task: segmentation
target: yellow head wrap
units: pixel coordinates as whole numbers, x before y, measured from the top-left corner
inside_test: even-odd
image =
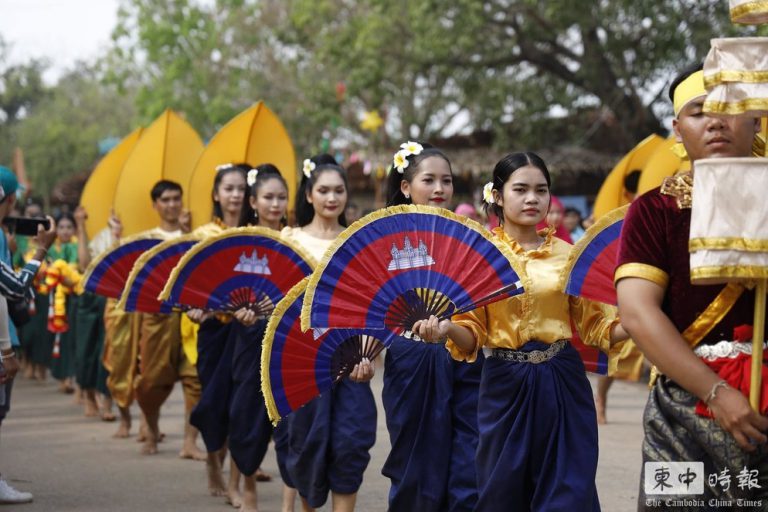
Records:
[[[676,86],[673,96],[673,106],[675,117],[677,117],[684,106],[696,98],[708,95],[704,85],[704,81],[703,70],[699,70],[689,76]]]
[[[706,96],[707,92],[704,86],[704,80],[703,69],[690,75],[676,87],[673,96],[673,106],[675,117],[677,117],[684,106],[693,100],[702,96]],[[764,156],[766,153],[766,144],[763,136],[756,134],[753,144],[753,156]],[[688,156],[682,143],[678,143],[669,148],[673,153],[683,160],[687,160]]]

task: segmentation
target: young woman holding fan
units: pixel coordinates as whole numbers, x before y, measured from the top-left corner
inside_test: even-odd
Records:
[[[231,462],[228,486],[224,485],[221,464],[225,454],[228,430],[229,400],[231,389],[232,358],[234,345],[228,341],[232,322],[223,322],[212,314],[194,308],[187,313],[189,318],[200,325],[197,335],[197,370],[202,388],[200,400],[190,416],[190,423],[200,430],[208,452],[207,463],[208,484],[209,492],[215,496],[226,496],[228,502],[238,506],[241,500],[239,490],[240,473],[235,464]],[[234,164],[224,164],[217,167],[212,191],[213,209],[213,221],[198,228],[193,232],[203,238],[215,235],[229,228],[244,226],[253,218],[253,212],[247,200],[247,174],[251,166],[244,163]]]
[[[474,458],[478,440],[476,411],[483,356],[471,364],[461,363],[452,360],[442,344],[424,344],[396,337],[388,350],[385,359],[383,401],[391,444],[391,452],[382,470],[383,474],[391,479],[389,510],[452,511],[473,511],[477,498]],[[449,160],[440,150],[428,144],[405,142],[396,154],[388,178],[388,206],[411,204],[448,208],[453,197],[453,176]]]
[[[257,512],[256,473],[265,456],[272,432],[261,389],[261,347],[267,322],[266,318],[257,318],[256,312],[248,308],[242,308],[233,314],[237,322],[232,323],[229,342],[234,346],[231,370],[231,397],[229,407],[229,449],[233,460],[244,477],[244,488],[241,512]],[[255,225],[278,231],[286,224],[286,214],[288,202],[288,190],[286,181],[274,165],[266,163],[248,171],[247,178],[250,205],[254,212],[252,221]]]
[[[275,444],[281,475],[287,486],[298,490],[305,511],[320,507],[326,502],[329,490],[332,495],[332,507],[335,512],[345,512],[354,510],[357,492],[362,482],[363,474],[370,459],[369,451],[375,442],[376,422],[376,405],[368,382],[373,376],[374,368],[371,362],[366,359],[355,367],[349,379],[341,379],[331,392],[322,395],[284,419],[275,430]],[[318,262],[346,225],[344,212],[348,197],[347,173],[331,155],[322,154],[303,161],[302,178],[296,197],[296,214],[298,227],[285,227],[281,234],[303,246]],[[284,501],[283,509],[293,510],[292,494],[287,491],[288,503]]]
[[[570,343],[572,319],[584,339],[605,349],[628,337],[619,322],[614,308],[567,295],[560,288],[560,273],[567,261],[570,245],[554,237],[552,228],[537,232],[536,225],[546,216],[550,203],[550,176],[545,164],[535,153],[511,153],[496,164],[493,173],[493,181],[485,186],[484,195],[490,207],[503,223],[493,232],[515,252],[525,273],[523,277],[525,293],[440,322],[436,317],[414,323],[414,331],[425,340],[432,341],[448,338],[446,347],[457,361],[475,361],[480,347],[485,347],[487,357],[483,366],[478,408],[479,444],[476,459],[479,494],[476,510],[503,511],[523,508],[527,510],[569,510],[578,502],[581,510],[600,511],[595,481],[598,457],[598,442],[595,406],[582,361]]]

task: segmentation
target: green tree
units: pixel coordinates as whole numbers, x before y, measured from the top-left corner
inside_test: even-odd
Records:
[[[25,166],[35,194],[48,198],[55,184],[77,173],[92,169],[99,157],[98,142],[108,136],[123,136],[133,128],[134,114],[131,97],[117,92],[114,88],[102,84],[96,71],[85,65],[81,65],[61,77],[57,85],[48,89],[43,98],[14,127],[15,144],[23,149],[25,154]]]

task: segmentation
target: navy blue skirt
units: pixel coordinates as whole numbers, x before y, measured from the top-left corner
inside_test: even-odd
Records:
[[[272,433],[272,426],[269,420],[261,387],[261,348],[267,320],[258,322],[249,328],[235,322],[231,329],[231,343],[233,343],[232,375],[232,384],[229,414],[229,450],[239,470],[246,476],[253,475],[264,459]]]
[[[200,400],[190,415],[190,423],[199,430],[206,446],[207,451],[212,452],[220,450],[225,445],[229,428],[229,410],[231,387],[232,358],[234,346],[230,337],[232,322],[225,324],[215,319],[209,319],[202,323],[198,332],[198,353],[197,368],[202,390]]]
[[[600,510],[595,481],[598,459],[598,435],[595,408],[590,385],[586,377],[583,364],[576,350],[570,344],[550,360],[540,364],[520,363],[491,358],[485,359],[480,390],[478,417],[480,440],[477,453],[477,475],[479,487],[478,511],[489,512],[525,511],[570,512],[575,510],[596,512]],[[549,346],[538,342],[528,342],[522,351],[542,350]]]
[[[300,495],[314,508],[321,507],[327,500],[329,491],[344,494],[356,493],[362,483],[364,473],[370,460],[369,450],[375,443],[377,414],[374,398],[368,383],[355,383],[343,378],[330,392],[320,396],[282,420],[275,430],[275,444],[281,476],[286,484],[297,489]]]
[[[442,344],[429,344],[396,338],[388,349],[385,361],[383,401],[392,450],[381,472],[391,480],[389,499],[389,510],[450,511],[473,510],[477,497],[474,457],[477,445],[477,401],[482,360],[473,364],[454,362]]]

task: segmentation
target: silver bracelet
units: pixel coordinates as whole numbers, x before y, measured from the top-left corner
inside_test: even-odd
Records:
[[[724,387],[726,388],[730,386],[728,384],[725,380],[721,380],[714,384],[704,402],[708,405],[716,398],[717,392],[719,388]]]

